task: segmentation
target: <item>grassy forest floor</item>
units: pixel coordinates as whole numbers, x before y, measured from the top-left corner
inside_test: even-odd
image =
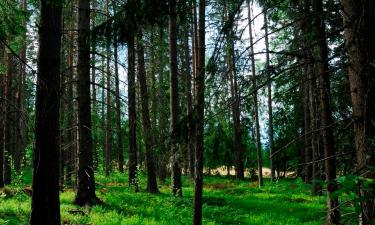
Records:
[[[258,189],[257,183],[248,181],[240,182],[226,178],[210,176],[205,178],[203,216],[203,224],[254,224],[265,225],[278,224],[282,225],[301,224],[323,224],[325,215],[325,197],[312,197],[309,192],[309,186],[297,180],[285,180],[272,184],[266,182],[264,188]],[[74,191],[67,189],[61,195],[61,212],[63,224],[91,224],[95,225],[124,224],[191,224],[193,185],[189,179],[184,176],[183,185],[183,198],[172,197],[168,183],[159,186],[161,194],[149,194],[144,191],[145,181],[143,176],[140,180],[141,189],[140,193],[134,193],[127,183],[127,176],[123,174],[114,174],[109,177],[97,174],[97,193],[100,199],[104,201],[103,205],[90,208],[80,208],[73,205]],[[19,183],[1,191],[0,200],[0,224],[26,224],[29,217],[31,198],[22,189],[30,184],[31,178],[30,173],[26,173],[14,183]]]

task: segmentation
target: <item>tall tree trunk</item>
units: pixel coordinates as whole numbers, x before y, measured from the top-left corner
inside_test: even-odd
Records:
[[[13,61],[13,57],[12,53],[7,53],[7,70],[6,75],[4,81],[5,81],[4,86],[5,107],[5,111],[4,138],[4,182],[6,185],[11,184],[12,177],[11,177],[12,143],[12,137],[14,140],[14,136],[12,134],[13,123],[12,118],[12,111],[14,110],[12,88],[12,82],[14,78],[15,66]]]
[[[110,60],[110,39],[108,36],[106,39],[106,109],[105,130],[105,173],[107,176],[110,174],[111,166],[111,81]],[[109,17],[109,0],[106,0],[105,12],[107,16],[108,19]]]
[[[70,186],[70,185],[74,184],[73,179],[76,172],[76,155],[77,150],[76,145],[76,129],[74,108],[73,104],[74,100],[73,94],[74,74],[74,36],[73,32],[74,26],[74,20],[73,3],[69,7],[71,8],[68,16],[69,22],[68,45],[68,62],[67,85],[67,92],[66,90],[67,104],[66,108],[67,114],[67,126],[68,128],[66,137],[68,146],[66,148],[66,170],[67,168],[66,175],[66,184]]]
[[[164,183],[167,176],[167,167],[168,155],[167,150],[168,151],[166,144],[165,138],[167,134],[168,125],[168,114],[167,110],[165,106],[167,100],[166,99],[164,87],[164,69],[165,65],[164,58],[164,48],[163,50],[164,42],[164,31],[162,27],[160,27],[159,34],[159,41],[160,41],[159,45],[158,56],[160,60],[159,65],[159,75],[158,79],[159,87],[158,91],[159,99],[159,104],[158,108],[159,112],[159,131],[160,129],[159,138],[159,146],[158,173],[160,181]]]
[[[197,97],[196,105],[197,113],[197,121],[195,125],[195,132],[196,136],[195,143],[195,178],[193,212],[193,225],[202,225],[202,202],[203,180],[203,171],[204,135],[204,108],[205,72],[205,14],[206,0],[199,0],[199,22],[198,29],[199,35],[198,42],[197,67],[197,75],[196,79]]]
[[[307,60],[305,56],[304,62],[303,75],[302,85],[303,89],[303,99],[304,121],[304,162],[305,164],[303,169],[304,181],[304,182],[309,183],[311,182],[312,176],[312,163],[311,165],[312,157],[312,142],[311,133],[312,129],[311,128],[312,120],[310,113],[310,107],[309,109],[310,100],[309,95],[310,91],[309,82],[310,84],[309,77],[309,68],[310,66]]]
[[[196,88],[197,66],[197,61],[198,57],[197,56],[198,52],[197,51],[198,43],[197,16],[197,9],[196,0],[192,0],[192,13],[191,11],[192,28],[191,33],[192,31],[192,36],[191,40],[192,44],[192,80],[191,85],[192,101],[191,99],[193,105],[196,100]],[[190,153],[189,166],[191,174],[191,176],[194,180],[195,166],[195,150]],[[192,142],[195,143],[195,136],[196,138],[195,130],[195,126],[193,122],[193,120],[191,124],[192,134]]]
[[[265,40],[266,50],[266,67],[268,78],[267,90],[268,92],[268,124],[269,142],[270,162],[271,178],[270,176],[271,182],[275,180],[275,172],[273,156],[274,148],[274,136],[273,121],[273,117],[272,96],[272,81],[270,63],[270,51],[269,42],[268,21],[267,14],[265,11],[264,16]]]
[[[4,131],[6,116],[5,110],[5,105],[4,84],[4,74],[0,74],[0,83],[1,85],[0,90],[0,94],[1,98],[0,105],[1,114],[0,117],[0,188],[4,187],[4,148],[5,150],[4,141]],[[5,49],[3,44],[0,44],[0,63],[3,63],[5,58]]]
[[[129,138],[128,144],[129,164],[129,171],[128,175],[129,181],[129,185],[133,185],[135,187],[135,191],[138,191],[137,172],[137,151],[136,128],[136,95],[135,72],[135,50],[134,35],[132,34],[128,41],[128,106],[129,128],[129,134],[128,138]]]
[[[93,151],[91,127],[91,115],[90,92],[90,48],[89,44],[90,20],[90,0],[78,0],[78,65],[77,76],[78,84],[77,88],[78,100],[78,130],[79,134],[78,149],[78,186],[75,198],[74,203],[78,205],[91,205],[100,202],[95,193],[95,181],[93,165]]]
[[[60,89],[60,61],[62,14],[62,1],[55,1],[53,5],[45,0],[41,0],[41,18],[39,30],[39,44],[37,85],[36,102],[35,141],[35,145],[33,157],[32,207],[31,212],[30,224],[51,224],[60,225],[59,181],[59,123]]]
[[[95,115],[92,119],[92,124],[93,140],[92,138],[93,146],[93,161],[94,167],[96,170],[99,166],[99,155],[97,147],[98,147],[98,137],[97,133],[98,131],[97,118],[98,110],[97,106],[97,102],[96,75],[97,75],[96,70],[97,70],[96,65],[97,36],[94,32],[92,35],[91,58],[91,86],[92,98],[91,96],[92,102],[92,114]],[[92,29],[95,28],[96,24],[96,11],[94,10],[91,12],[92,20],[91,18],[91,23]],[[96,0],[92,0],[91,5],[92,3],[92,9],[96,9],[97,5],[97,1]]]
[[[158,190],[155,171],[153,145],[154,147],[153,135],[151,131],[151,124],[149,112],[149,94],[148,90],[147,83],[145,68],[144,56],[143,37],[142,30],[143,29],[139,28],[137,39],[138,73],[138,80],[139,80],[142,109],[143,132],[145,144],[146,161],[147,175],[147,191],[153,193],[159,192]]]
[[[253,78],[252,79],[253,86],[254,114],[255,129],[256,135],[257,156],[258,170],[258,177],[259,187],[263,187],[263,182],[262,165],[263,167],[262,158],[261,148],[260,135],[259,119],[258,110],[258,106],[257,85],[257,81],[254,54],[254,45],[252,31],[252,24],[251,13],[250,0],[247,0],[248,12],[248,16],[250,44],[251,55],[252,73]]]
[[[16,98],[17,108],[16,122],[17,120],[16,132],[19,139],[16,143],[15,153],[14,160],[14,167],[16,172],[19,172],[21,168],[21,163],[24,153],[25,146],[26,140],[25,121],[24,96],[25,78],[26,70],[26,66],[22,63],[20,63],[19,68],[19,73]],[[26,56],[27,34],[25,31],[23,34],[23,40],[22,47],[20,51],[20,59],[26,63]],[[22,0],[21,9],[25,14],[27,10],[27,5],[26,0]],[[25,27],[26,25],[26,20],[21,21]]]
[[[373,141],[375,136],[375,127],[374,123],[375,119],[375,69],[374,65],[375,59],[375,33],[374,29],[375,25],[375,1],[342,0],[345,42],[349,57],[349,71],[348,71],[353,109],[355,141],[357,164],[356,164],[358,175],[371,179],[375,179],[375,171],[373,167],[375,164],[375,146]],[[375,195],[374,193],[375,185],[373,185],[367,190],[362,186],[358,196],[364,199],[361,203],[361,207],[360,224],[370,224],[375,223]]]
[[[339,224],[340,215],[339,212],[338,197],[331,194],[338,189],[336,181],[336,162],[334,140],[332,126],[333,121],[330,103],[330,77],[328,59],[328,47],[326,41],[325,25],[322,16],[324,15],[323,10],[323,0],[312,0],[312,6],[313,12],[317,15],[313,20],[313,32],[315,40],[319,40],[315,50],[315,63],[316,73],[319,79],[320,86],[319,90],[321,109],[321,125],[323,129],[322,133],[325,162],[325,168],[327,184],[327,209],[328,207],[327,222],[330,224]]]
[[[118,158],[118,168],[121,173],[125,172],[124,171],[124,152],[123,135],[122,128],[121,111],[121,107],[120,86],[120,81],[118,65],[118,43],[116,35],[115,34],[114,41],[114,50],[115,70],[115,84],[116,88],[115,92],[116,96],[115,102],[116,100],[116,114],[117,138]]]
[[[234,148],[236,151],[236,178],[240,180],[244,180],[244,170],[243,153],[242,136],[240,116],[240,101],[238,89],[235,59],[234,38],[234,34],[233,27],[230,27],[227,31],[227,40],[228,44],[227,49],[227,62],[230,88],[231,92],[232,110],[232,114],[234,134]],[[230,11],[228,13],[227,7],[230,9],[230,2],[228,6],[225,1],[224,6],[224,13],[225,21],[228,22],[228,14]]]
[[[187,156],[190,177],[193,178],[194,176],[194,162],[193,164],[194,158],[194,126],[191,113],[192,113],[192,77],[190,66],[190,58],[189,35],[189,27],[188,21],[185,21],[184,34],[184,47],[185,53],[184,57],[185,77],[185,88],[186,110],[186,115],[188,119],[187,124],[187,149],[188,147]]]
[[[180,147],[178,142],[180,137],[179,120],[179,100],[178,77],[178,72],[177,49],[177,36],[176,13],[176,0],[169,0],[169,13],[170,11],[169,20],[169,44],[170,56],[169,60],[170,66],[170,105],[171,127],[171,142],[172,164],[172,191],[174,195],[182,196],[181,168],[180,165]]]

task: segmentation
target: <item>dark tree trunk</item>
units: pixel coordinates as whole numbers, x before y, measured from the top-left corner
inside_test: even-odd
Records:
[[[0,85],[1,83],[0,92],[1,99],[0,102],[0,108],[1,112],[0,119],[0,188],[4,187],[4,137],[4,131],[6,114],[5,113],[5,105],[4,86],[4,74],[0,74]],[[4,62],[5,53],[5,49],[3,44],[0,44],[0,63]]]
[[[135,72],[135,48],[134,37],[132,34],[128,41],[128,104],[129,126],[129,139],[128,144],[129,144],[128,148],[129,160],[129,171],[128,175],[129,181],[129,185],[133,185],[135,187],[135,191],[138,191],[137,172],[137,151],[136,128],[136,95]]]
[[[62,1],[55,1],[53,5],[49,4],[47,0],[41,0],[41,18],[39,30],[39,44],[37,85],[36,102],[35,141],[35,147],[33,155],[33,163],[32,204],[30,224],[51,224],[60,225],[59,180],[59,113],[60,91],[60,61],[62,13]]]
[[[105,146],[104,144],[105,150],[105,173],[108,177],[109,176],[111,169],[111,138],[112,134],[111,129],[112,129],[111,124],[111,81],[110,60],[110,39],[111,38],[107,37],[106,44],[106,108],[105,129]],[[105,12],[107,16],[108,19],[109,17],[109,0],[106,0],[105,8]]]
[[[191,20],[192,24],[192,36],[191,40],[192,50],[192,79],[191,86],[192,100],[192,105],[195,103],[196,99],[196,88],[197,66],[197,58],[198,60],[197,53],[198,55],[197,48],[198,44],[197,15],[197,9],[196,0],[194,0],[190,3],[192,3],[192,16]],[[191,153],[190,151],[189,167],[191,174],[191,178],[194,179],[195,169],[195,147],[193,147],[194,149]],[[195,140],[196,136],[195,131],[195,125],[193,121],[191,121],[191,127],[192,137],[192,141],[195,146]]]
[[[232,109],[232,113],[234,136],[234,148],[236,152],[236,178],[240,180],[244,180],[244,172],[243,151],[244,153],[242,142],[242,134],[240,116],[240,100],[238,88],[237,79],[235,59],[234,38],[234,34],[233,27],[230,27],[227,31],[226,35],[228,44],[227,49],[227,62],[229,78],[230,89],[231,93]],[[227,7],[230,9],[230,3],[228,6],[224,2],[224,16],[226,21],[228,22],[228,14],[230,14],[230,10],[228,13]]]
[[[327,223],[332,224],[339,224],[340,217],[338,201],[338,197],[331,194],[338,189],[336,181],[336,162],[334,140],[332,126],[333,121],[330,103],[330,77],[328,59],[328,47],[325,38],[326,38],[325,25],[322,16],[324,15],[323,10],[323,0],[312,0],[312,7],[313,11],[316,15],[313,20],[313,33],[315,40],[319,40],[315,50],[315,67],[320,86],[319,91],[321,111],[320,110],[321,118],[321,126],[323,129],[322,133],[325,163],[325,168],[327,184],[327,206],[328,210],[327,219]]]
[[[373,167],[375,164],[375,146],[373,141],[375,136],[375,69],[374,65],[375,59],[375,33],[374,29],[375,25],[375,1],[342,0],[345,42],[349,57],[349,76],[352,104],[353,106],[354,128],[357,165],[356,164],[358,174],[370,179],[375,179],[375,171]],[[360,197],[364,199],[361,206],[360,224],[371,224],[375,223],[375,185],[372,185],[367,191],[364,187],[359,193]]]
[[[310,115],[309,102],[310,98],[309,97],[310,88],[309,87],[309,82],[308,78],[309,66],[306,60],[304,62],[305,64],[303,69],[304,77],[302,87],[303,85],[303,95],[304,125],[304,162],[305,164],[303,170],[304,182],[306,183],[310,183],[312,179],[312,162],[311,164],[312,158],[312,149],[311,130],[312,132],[311,126],[311,122],[312,120]]]
[[[76,144],[76,131],[75,116],[73,104],[74,100],[73,95],[74,71],[74,36],[73,32],[74,24],[74,20],[73,5],[70,5],[71,9],[69,13],[69,28],[70,30],[68,34],[68,60],[67,83],[67,88],[66,92],[67,102],[66,111],[67,115],[67,128],[68,126],[66,139],[67,141],[67,145],[65,153],[66,155],[66,184],[70,186],[75,183],[73,179],[76,172],[76,149],[77,151]]]
[[[260,134],[259,119],[258,110],[257,81],[255,64],[254,53],[254,47],[252,30],[251,11],[250,2],[251,1],[247,0],[248,9],[249,31],[251,55],[252,72],[253,78],[252,78],[254,109],[255,130],[256,134],[257,157],[258,169],[258,177],[259,187],[263,187],[263,177],[262,168],[263,166],[261,149]]]
[[[5,81],[4,86],[5,108],[5,112],[4,117],[5,115],[4,132],[4,182],[6,185],[11,184],[12,177],[11,177],[12,143],[12,137],[14,140],[14,136],[12,134],[13,123],[12,119],[14,107],[13,102],[12,86],[15,66],[13,62],[13,56],[11,53],[7,53],[7,70],[6,75],[4,81]]]
[[[193,178],[194,176],[194,163],[192,163],[194,160],[194,126],[191,115],[192,111],[192,76],[190,66],[190,58],[189,35],[189,25],[187,21],[185,21],[184,36],[184,47],[185,53],[184,60],[185,66],[184,64],[185,70],[185,88],[186,110],[186,115],[188,119],[187,124],[187,144],[188,152],[187,150],[188,169],[190,177]]]
[[[178,78],[178,72],[177,49],[177,36],[176,13],[176,0],[169,0],[169,10],[170,14],[169,19],[169,44],[170,56],[169,60],[170,66],[170,105],[171,127],[171,143],[172,165],[172,191],[174,195],[182,196],[182,183],[181,178],[180,155],[180,151],[179,140],[180,136],[179,125],[179,101]]]
[[[195,132],[196,136],[195,145],[195,178],[193,210],[193,225],[202,225],[202,203],[203,181],[203,171],[204,135],[204,108],[205,72],[205,14],[206,0],[199,0],[199,13],[198,38],[197,65],[196,90],[197,89],[196,103],[197,115],[197,121],[195,125]]]
[[[159,45],[158,56],[160,60],[159,65],[159,75],[158,79],[159,87],[158,92],[159,98],[159,102],[158,106],[159,114],[159,143],[158,166],[158,174],[160,181],[164,183],[166,179],[168,171],[167,170],[168,155],[168,151],[165,139],[167,133],[168,125],[168,114],[167,110],[165,106],[166,102],[166,99],[164,87],[164,69],[165,63],[163,59],[164,53],[163,47],[164,45],[164,31],[162,26],[159,31]]]
[[[143,133],[145,140],[146,165],[147,169],[147,191],[153,193],[159,192],[157,185],[155,168],[154,161],[154,148],[153,150],[154,143],[152,134],[150,117],[149,112],[149,94],[148,90],[147,83],[145,68],[144,56],[143,37],[142,30],[143,29],[139,28],[137,39],[138,73],[138,78],[140,87],[142,110]]]
[[[16,130],[16,134],[19,139],[15,144],[16,144],[14,155],[14,168],[16,172],[20,172],[21,168],[22,159],[24,155],[25,146],[26,140],[26,134],[25,117],[24,112],[25,114],[24,103],[24,92],[25,82],[26,66],[20,62],[18,74],[19,72],[17,87],[16,101],[17,107],[16,112],[17,110],[16,121],[17,125],[15,125]],[[26,31],[23,34],[22,46],[20,52],[20,59],[25,62],[26,60],[26,54],[27,36]],[[22,10],[25,14],[27,11],[27,5],[26,0],[22,0],[21,7]],[[21,21],[25,27],[26,25],[26,20]]]
[[[92,140],[93,144],[93,161],[94,167],[96,170],[99,166],[99,155],[97,147],[98,147],[98,138],[97,131],[98,133],[96,114],[97,116],[98,110],[97,106],[97,102],[96,75],[97,75],[96,70],[97,70],[96,63],[97,36],[94,32],[92,35],[91,50],[91,81],[92,103],[92,114],[95,115],[92,119],[92,130],[93,136]],[[92,11],[91,14],[92,20],[91,18],[91,22],[92,30],[96,25],[96,11]],[[94,0],[92,2],[92,7],[94,10],[97,6],[97,2],[98,1]]]
[[[95,193],[95,182],[93,164],[93,147],[92,143],[91,120],[90,88],[90,48],[89,44],[90,20],[90,0],[79,0],[78,5],[78,63],[77,78],[78,84],[77,88],[78,102],[78,131],[79,135],[78,148],[78,185],[74,203],[78,205],[92,205],[100,202]]]

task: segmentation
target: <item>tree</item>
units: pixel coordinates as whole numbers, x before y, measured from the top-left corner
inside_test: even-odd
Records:
[[[170,101],[171,131],[171,143],[172,165],[172,191],[174,195],[182,196],[181,169],[179,163],[180,157],[179,140],[180,136],[179,127],[179,101],[178,78],[178,72],[177,49],[177,36],[176,13],[176,0],[169,0],[169,52],[170,56],[169,57],[170,71],[169,75],[170,83]]]
[[[357,161],[356,166],[356,170],[358,174],[370,179],[375,179],[375,171],[373,167],[375,164],[375,147],[374,143],[375,131],[375,102],[374,104],[375,96],[375,69],[374,65],[375,57],[375,46],[373,41],[375,40],[375,32],[373,28],[375,25],[375,1],[370,1],[342,0],[344,28],[345,45],[349,58],[348,73],[350,84],[350,90],[353,109],[356,157]],[[375,222],[374,184],[367,189],[363,185],[358,195],[364,199],[361,206],[360,224],[370,224]]]
[[[149,94],[147,84],[146,74],[145,69],[144,54],[143,39],[142,28],[139,28],[137,39],[138,73],[138,78],[140,86],[142,110],[143,132],[145,140],[146,161],[147,173],[147,188],[146,188],[148,192],[155,193],[159,192],[157,185],[155,167],[154,160],[154,156],[153,145],[154,147],[153,135],[151,131],[151,126],[149,106]]]
[[[236,152],[236,178],[240,180],[244,180],[244,170],[243,153],[244,153],[242,141],[241,119],[240,116],[240,98],[238,88],[235,53],[234,39],[234,35],[233,26],[229,26],[226,32],[227,44],[227,62],[229,78],[232,106],[232,113],[234,136],[234,148]],[[226,23],[230,23],[228,16],[231,12],[232,4],[224,2],[224,15]]]
[[[110,172],[111,168],[111,152],[112,148],[111,143],[111,138],[112,134],[111,129],[112,129],[111,124],[111,80],[110,59],[110,44],[111,39],[108,37],[106,37],[106,108],[105,129],[105,142],[104,146],[105,152],[104,151],[105,160],[105,174],[108,176]],[[105,11],[107,18],[111,17],[109,15],[109,0],[106,0],[105,7]]]
[[[274,181],[275,177],[275,170],[273,161],[274,143],[274,135],[272,107],[272,83],[270,63],[270,53],[269,40],[268,23],[267,12],[264,12],[264,24],[265,34],[266,56],[266,69],[268,77],[268,83],[267,87],[268,93],[268,122],[269,144],[270,163],[271,177],[271,181]]]
[[[127,41],[128,49],[128,104],[129,126],[129,134],[128,138],[129,138],[128,144],[129,166],[129,170],[128,175],[129,185],[133,185],[138,192],[137,171],[137,151],[136,128],[136,95],[135,72],[135,41],[134,34],[130,34]],[[134,4],[134,0],[129,3]],[[132,8],[134,9],[134,5]]]
[[[262,157],[261,149],[260,134],[259,120],[258,109],[258,101],[257,80],[255,64],[254,50],[254,46],[252,30],[252,26],[251,11],[250,2],[251,1],[247,0],[248,14],[249,31],[250,41],[250,47],[251,51],[250,55],[251,61],[251,69],[253,78],[252,79],[253,94],[254,108],[254,119],[255,123],[256,141],[257,151],[258,173],[258,178],[259,186],[262,187],[263,185],[263,179],[262,166],[263,168]]]
[[[331,125],[333,123],[332,114],[330,103],[330,78],[328,56],[328,48],[326,40],[326,34],[323,16],[323,0],[312,0],[312,10],[316,15],[313,20],[313,33],[315,40],[319,40],[315,49],[315,71],[319,81],[319,90],[321,113],[321,121],[323,145],[324,151],[327,186],[327,205],[328,211],[327,218],[327,222],[331,224],[339,224],[339,217],[340,219],[338,198],[332,194],[338,189],[336,181],[336,162],[333,132]]]
[[[100,202],[96,196],[95,191],[95,181],[93,165],[93,151],[91,127],[91,115],[90,92],[90,49],[89,45],[90,21],[90,0],[78,0],[78,50],[77,84],[78,108],[78,153],[78,185],[74,203],[78,205],[92,205]]]
[[[30,224],[60,224],[59,180],[59,126],[60,80],[60,58],[62,23],[62,1],[57,0],[53,1],[41,0],[41,15],[39,33],[38,76],[36,103],[35,140],[34,158],[33,162],[32,205]]]
[[[197,98],[196,102],[197,120],[195,126],[195,132],[196,136],[195,141],[195,179],[194,177],[195,184],[194,188],[193,223],[194,225],[198,225],[202,224],[202,202],[203,180],[203,157],[204,147],[203,143],[204,135],[204,108],[205,102],[204,98],[205,84],[205,18],[206,0],[199,0],[199,11],[198,34],[198,39],[197,48],[198,52],[196,61],[197,63],[197,73],[196,82]]]

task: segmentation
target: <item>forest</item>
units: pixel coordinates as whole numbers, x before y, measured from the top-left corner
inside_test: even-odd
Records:
[[[13,225],[23,224],[40,225],[193,224],[318,225],[375,224],[375,0],[0,0],[0,224]]]

